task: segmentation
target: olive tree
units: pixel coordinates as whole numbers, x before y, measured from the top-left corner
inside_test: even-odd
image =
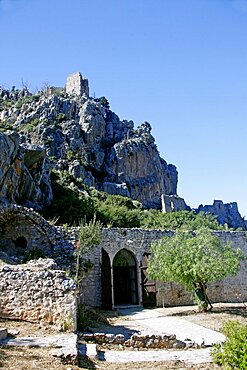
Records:
[[[195,232],[187,232],[179,231],[175,233],[173,237],[165,237],[152,244],[151,249],[151,253],[148,264],[148,274],[150,278],[166,282],[171,281],[181,284],[188,290],[194,290],[197,297],[201,302],[200,306],[204,311],[213,308],[207,296],[207,284],[216,281],[221,280],[229,275],[235,275],[240,268],[240,263],[243,258],[243,253],[239,248],[235,250],[231,244],[223,244],[218,236],[213,235],[209,229],[202,228]]]

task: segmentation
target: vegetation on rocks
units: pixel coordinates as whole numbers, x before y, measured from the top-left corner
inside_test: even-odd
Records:
[[[13,156],[10,162],[13,168],[10,172],[6,168],[0,169],[4,173],[12,174],[11,181],[4,177],[0,189],[7,202],[16,202],[21,205],[31,207],[39,211],[43,210],[43,215],[50,219],[56,217],[59,224],[78,225],[83,218],[90,222],[94,215],[106,226],[117,227],[140,227],[153,229],[196,230],[202,225],[214,230],[222,228],[214,216],[196,211],[187,211],[173,212],[172,209],[191,209],[177,194],[178,173],[176,167],[160,157],[154,138],[151,134],[152,127],[147,121],[135,129],[133,121],[121,120],[110,108],[109,100],[103,96],[92,99],[84,85],[80,86],[83,81],[88,87],[88,81],[81,76],[76,82],[79,95],[74,95],[68,88],[55,88],[45,82],[43,90],[33,94],[28,89],[28,84],[23,82],[23,88],[19,90],[14,87],[7,89],[0,87],[0,133],[3,137],[3,144],[10,139],[3,133],[10,129],[15,131],[15,151],[10,153],[11,146],[5,145],[1,151]],[[240,227],[246,229],[245,221],[238,212],[237,207],[224,207],[223,202],[220,222],[235,228]],[[44,149],[43,163],[38,159],[34,164],[29,159],[30,165],[24,175],[23,169],[26,159],[26,150],[32,151],[34,158],[37,147]],[[158,210],[161,206],[161,194],[172,198],[172,203],[167,202],[166,210],[172,212],[164,214]],[[18,163],[18,176],[14,176],[16,164]],[[51,169],[56,170],[50,180]],[[104,193],[95,189],[102,189],[110,193]],[[2,161],[2,167],[6,167],[6,161]],[[110,194],[122,194],[128,198]],[[23,194],[18,194],[17,189],[21,189]],[[28,189],[34,189],[32,195]],[[214,209],[213,214],[219,214]],[[53,198],[52,205],[48,206]]]
[[[218,222],[215,216],[202,212],[198,214],[192,211],[183,211],[164,213],[158,210],[144,210],[141,203],[126,197],[106,193],[84,185],[82,180],[76,179],[66,171],[58,172],[54,171],[52,174],[52,185],[54,198],[50,206],[45,207],[43,214],[46,218],[52,219],[56,219],[58,224],[79,225],[83,218],[88,222],[93,219],[95,214],[97,220],[107,227],[140,227],[150,229],[185,230],[197,230],[203,226],[213,230],[224,229]]]

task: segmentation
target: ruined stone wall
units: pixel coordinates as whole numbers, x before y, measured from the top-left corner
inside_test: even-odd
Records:
[[[31,261],[25,265],[2,265],[0,268],[0,317],[5,317],[13,319],[23,320],[33,322],[44,322],[57,325],[68,328],[72,330],[75,328],[76,316],[75,282],[67,276],[64,271],[58,270],[56,265],[52,259],[40,259],[36,261]]]
[[[89,91],[88,80],[85,78],[83,78],[80,72],[75,72],[67,77],[66,85],[65,90],[66,88],[66,93],[70,95],[73,94],[80,96],[85,95],[88,97],[89,95]]]
[[[21,263],[32,258],[45,257],[53,258],[60,268],[65,270],[74,268],[73,264],[75,249],[74,243],[73,245],[70,237],[66,232],[63,227],[56,227],[52,225],[37,213],[31,209],[13,204],[0,207],[0,259],[7,263]],[[26,240],[26,245],[18,242],[21,240]]]
[[[79,228],[70,228],[67,233],[62,227],[56,227],[51,225],[37,213],[30,209],[15,205],[11,205],[0,208],[0,260],[4,263],[0,270],[0,310],[6,316],[29,320],[44,320],[59,323],[62,319],[62,312],[66,313],[66,317],[71,316],[70,313],[74,314],[74,305],[73,296],[75,287],[73,281],[68,278],[64,271],[68,271],[75,276],[75,259]],[[151,244],[164,236],[173,236],[173,231],[110,228],[102,230],[102,241],[100,245],[92,248],[89,253],[83,255],[84,263],[90,261],[92,267],[86,271],[82,280],[81,300],[87,305],[98,307],[102,304],[102,248],[108,254],[111,267],[116,254],[123,248],[131,252],[136,262],[139,304],[142,304],[141,263],[143,254],[149,251]],[[237,276],[227,278],[208,287],[209,298],[214,302],[234,302],[247,301],[247,260],[245,259]],[[157,305],[161,306],[193,304],[192,294],[185,291],[181,286],[171,283],[163,283],[157,282]],[[25,237],[27,243],[26,248],[29,253],[38,250],[43,251],[46,258],[53,258],[54,262],[44,262],[39,265],[39,260],[22,265],[22,261],[16,250],[18,246],[15,241],[20,237]],[[245,232],[217,231],[216,235],[220,236],[223,243],[232,242],[234,246],[240,247],[247,257],[247,241]]]
[[[161,196],[162,212],[165,213],[175,211],[175,212],[183,210],[190,210],[190,207],[187,206],[183,198],[181,198],[175,195],[168,195],[162,194]]]

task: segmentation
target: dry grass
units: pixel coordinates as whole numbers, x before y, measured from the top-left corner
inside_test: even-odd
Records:
[[[204,313],[200,313],[193,310],[189,310],[182,312],[178,312],[171,315],[176,316],[194,323],[216,331],[222,332],[223,327],[226,322],[230,320],[237,320],[243,324],[247,324],[247,311],[246,306],[242,305],[228,305],[215,305],[212,311]]]
[[[59,333],[58,332],[58,328],[53,325],[32,323],[23,321],[15,320],[9,320],[1,318],[0,319],[0,327],[10,329],[15,329],[19,331],[19,335],[20,337],[31,336],[38,337],[50,335]]]
[[[218,366],[211,364],[190,365],[186,365],[179,361],[161,362],[155,362],[147,363],[149,362],[130,363],[122,364],[101,362],[96,360],[92,361],[81,362],[80,366],[63,364],[57,359],[52,358],[48,349],[28,348],[22,348],[14,347],[16,348],[1,349],[0,354],[2,361],[0,364],[0,368],[7,370],[66,370],[70,369],[75,370],[98,369],[103,370],[141,370],[186,370],[190,369],[195,370],[219,370]]]
[[[52,357],[50,353],[50,349],[44,348],[38,348],[16,347],[11,347],[7,348],[0,349],[1,357],[1,361],[0,368],[7,370],[66,370],[71,366],[64,364],[62,364],[60,360]],[[80,368],[76,366],[73,366],[73,370],[79,370]]]
[[[101,370],[105,369],[112,370],[186,370],[190,369],[195,370],[220,370],[220,369],[217,365],[211,364],[190,365],[186,365],[183,363],[179,361],[170,361],[168,362],[152,362],[150,363],[146,362],[119,364],[113,363],[115,364],[108,364],[110,363],[101,364],[100,367],[96,367]]]

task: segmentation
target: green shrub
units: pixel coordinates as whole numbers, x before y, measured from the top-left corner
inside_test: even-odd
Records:
[[[93,99],[97,102],[98,102],[104,107],[108,109],[110,108],[110,106],[109,101],[104,97],[106,96],[101,96],[103,97]]]
[[[210,214],[201,212],[197,214],[192,211],[180,211],[167,213],[163,213],[157,210],[150,210],[143,213],[141,221],[141,227],[146,228],[155,229],[178,230],[178,229],[185,230],[197,230],[202,227],[206,227],[212,230],[223,229],[223,226],[219,225],[216,217]]]
[[[55,121],[58,123],[62,123],[62,122],[66,121],[66,115],[63,113],[59,113],[56,117]]]
[[[82,219],[91,220],[95,213],[95,207],[94,202],[91,197],[86,197],[76,186],[76,179],[72,182],[73,178],[68,172],[64,172],[58,173],[52,172],[52,177],[51,175],[53,194],[54,198],[50,205],[44,208],[43,213],[44,217],[52,219],[53,218],[57,218],[59,224],[79,225]]]
[[[239,323],[238,321],[229,321],[224,325],[223,332],[226,337],[226,341],[221,344],[216,344],[211,352],[212,358],[215,363],[221,365],[226,369],[236,369],[242,370],[247,369],[247,324],[244,325]]]
[[[37,118],[35,118],[33,119],[27,123],[21,126],[22,130],[26,133],[28,133],[32,132],[39,123],[39,119]]]
[[[130,210],[125,206],[114,205],[110,205],[105,202],[102,202],[97,204],[97,210],[96,214],[98,219],[105,225],[110,225],[114,227],[121,227],[125,228],[132,227],[140,227],[140,223],[141,211],[137,210]]]

